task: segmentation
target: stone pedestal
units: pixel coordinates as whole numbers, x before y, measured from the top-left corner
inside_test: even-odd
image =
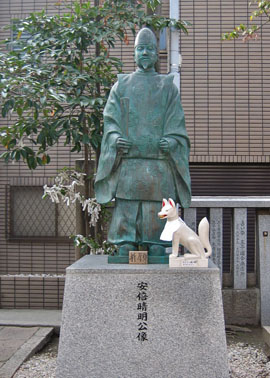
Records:
[[[170,268],[166,265],[119,265],[107,264],[107,256],[86,256],[67,269],[62,325],[58,359],[57,378],[144,378],[148,377],[159,378],[167,377],[180,378],[219,378],[228,377],[227,355],[221,292],[218,269],[210,262],[209,268]]]

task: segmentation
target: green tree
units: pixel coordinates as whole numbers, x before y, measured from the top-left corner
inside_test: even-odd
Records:
[[[13,115],[8,123],[0,128],[0,141],[6,150],[1,156],[6,161],[13,160],[17,161],[22,160],[32,169],[50,163],[50,148],[61,141],[70,146],[73,153],[84,151],[85,185],[85,197],[89,198],[88,158],[92,147],[98,159],[103,127],[102,113],[111,87],[116,78],[116,73],[121,71],[122,65],[120,59],[110,56],[110,51],[119,40],[129,44],[128,30],[135,34],[136,30],[145,25],[157,30],[167,27],[174,27],[187,33],[187,23],[163,17],[154,12],[160,0],[129,1],[125,0],[105,0],[100,3],[96,0],[94,6],[87,2],[76,2],[67,8],[67,14],[49,16],[45,12],[33,13],[27,18],[13,22],[11,27],[16,37],[14,41],[8,40],[2,42],[3,48],[0,54],[0,90],[1,96],[0,101],[2,118],[8,119]],[[85,237],[89,234],[88,220],[86,224]],[[150,8],[152,12],[146,12],[146,7]]]
[[[251,11],[250,20],[251,22],[258,18],[262,18],[262,21],[260,25],[255,24],[247,26],[248,25],[242,24],[235,27],[233,31],[225,33],[221,36],[223,40],[232,40],[237,38],[242,37],[243,41],[245,42],[251,39],[258,39],[258,33],[266,24],[270,23],[270,1],[264,1],[254,0],[248,4],[251,6],[256,5],[256,9],[252,12]]]

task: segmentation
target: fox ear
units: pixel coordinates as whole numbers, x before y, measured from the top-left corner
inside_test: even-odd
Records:
[[[166,205],[167,201],[168,200],[164,199],[162,201],[162,206],[164,207]]]
[[[175,205],[174,201],[170,198],[169,199],[169,204],[173,207],[175,207]]]

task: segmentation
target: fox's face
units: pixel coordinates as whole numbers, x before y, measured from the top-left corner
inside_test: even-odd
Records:
[[[158,214],[159,218],[162,219],[168,218],[172,217],[176,215],[176,207],[174,202],[170,197],[169,200],[163,199],[162,204],[162,208],[160,212]]]

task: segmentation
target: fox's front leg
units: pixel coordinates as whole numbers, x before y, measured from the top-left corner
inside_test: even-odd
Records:
[[[175,233],[173,234],[172,247],[172,255],[176,257],[178,257],[179,251],[179,238],[177,234]]]

